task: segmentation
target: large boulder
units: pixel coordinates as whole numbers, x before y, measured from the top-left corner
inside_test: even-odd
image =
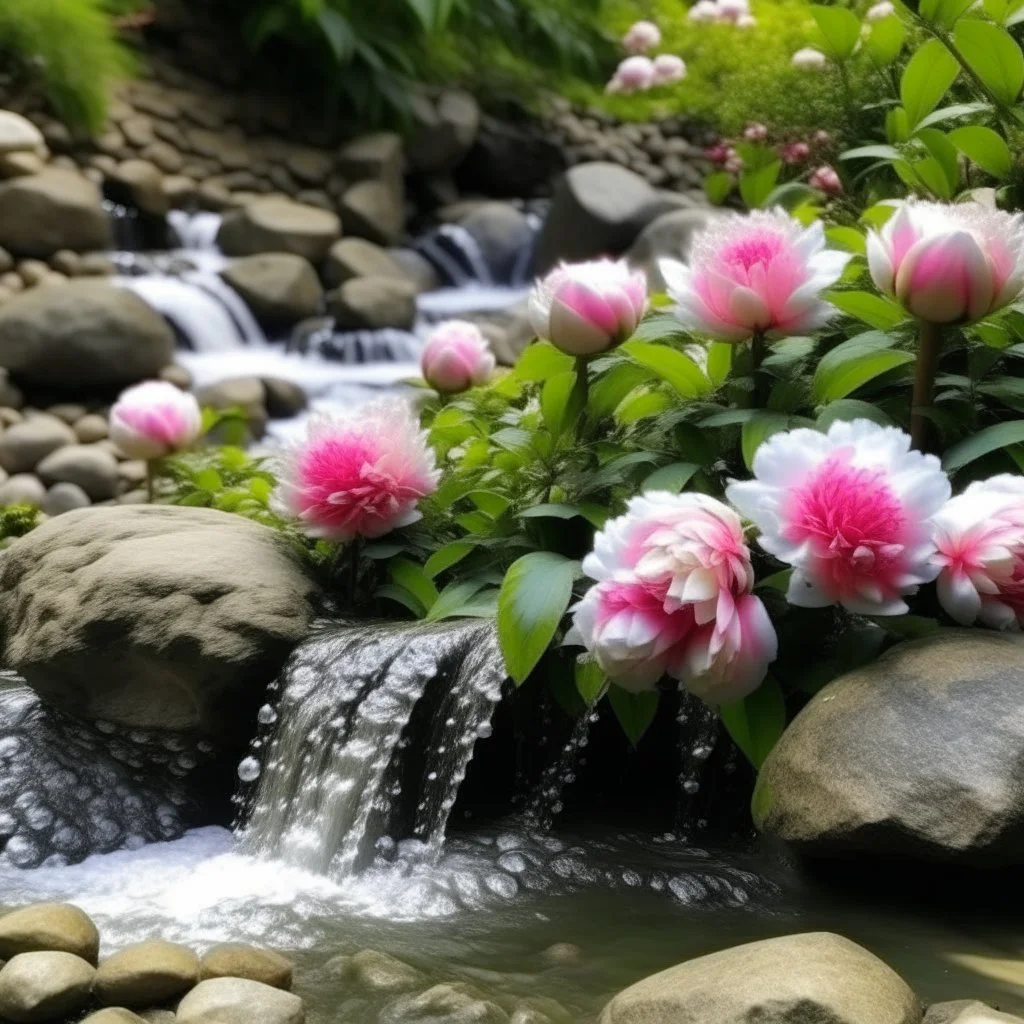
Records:
[[[829,933],[807,933],[754,942],[697,958],[647,978],[620,993],[604,1009],[599,1024],[818,1024],[919,1024],[923,1012],[912,990],[892,969],[868,951],[843,937]]]
[[[95,184],[76,172],[60,168],[47,168],[40,173],[16,178],[0,185],[0,246],[19,256],[48,258],[61,250],[81,251],[109,248],[112,240],[109,220],[102,206],[101,195]]]
[[[335,318],[338,329],[346,330],[375,330],[390,328],[410,330],[415,322],[417,290],[411,283],[393,278],[376,277],[350,279],[336,291],[328,294],[328,309]]]
[[[931,1005],[925,1017],[924,1024],[1024,1024],[1021,1017],[996,1011],[986,1004],[975,1000],[962,1000]]]
[[[411,108],[414,129],[406,150],[410,166],[418,172],[433,174],[451,171],[459,165],[473,146],[480,128],[481,116],[479,105],[471,95],[461,90],[445,90],[435,97],[420,95],[412,97]]]
[[[59,903],[36,903],[14,910],[0,917],[0,958],[6,961],[21,953],[40,951],[59,951],[74,954],[92,964],[97,962],[100,940],[99,932],[91,918],[77,906]]]
[[[378,132],[372,134],[360,136],[345,145],[339,153],[337,164],[339,172],[349,180],[356,181],[372,178],[390,181],[401,180],[404,168],[403,141],[398,134],[390,132]]]
[[[672,205],[643,178],[628,169],[612,163],[594,162],[577,165],[566,172],[556,184],[552,205],[538,242],[536,261],[538,270],[545,271],[560,260],[577,261],[624,253],[648,224]]]
[[[384,246],[393,245],[400,239],[404,225],[404,202],[401,184],[377,179],[371,179],[355,184],[346,190],[340,201],[340,211],[347,233]]]
[[[137,295],[100,280],[83,279],[69,282],[58,288],[36,288],[15,296],[0,308],[0,362],[19,382],[60,392],[79,393],[113,392],[138,381],[157,376],[160,370],[172,361],[175,335],[165,320]]]
[[[305,1017],[303,1002],[298,996],[253,980],[234,978],[215,978],[202,981],[182,1000],[177,1009],[177,1024],[269,1024],[303,1024]]]
[[[663,291],[666,285],[658,266],[660,259],[669,258],[684,262],[688,260],[694,235],[723,214],[709,208],[680,209],[660,215],[645,227],[627,253],[626,257],[631,266],[644,271],[651,291]]]
[[[324,266],[324,280],[329,287],[336,287],[353,278],[372,276],[393,278],[405,281],[410,280],[410,275],[386,249],[364,239],[352,237],[341,239],[332,246]]]
[[[42,1024],[65,1018],[82,1010],[88,1003],[95,969],[83,959],[66,952],[39,951],[19,954],[5,964],[0,973],[0,1018],[18,1024]]]
[[[259,320],[269,323],[292,323],[319,314],[323,301],[324,293],[315,269],[308,260],[298,255],[283,253],[270,253],[244,258],[236,261],[221,272],[222,278],[241,295]]]
[[[876,661],[839,678],[818,693],[790,726],[763,765],[753,800],[755,821],[763,831],[781,837],[802,853],[830,856],[878,855],[927,858],[972,865],[1018,865],[1024,862],[1024,645],[1002,635],[981,631],[951,631],[897,646]]]
[[[326,255],[331,246],[341,235],[341,223],[336,215],[325,210],[280,197],[266,197],[226,214],[217,236],[217,243],[225,254],[231,256],[248,256],[271,252],[284,252],[301,256],[317,265]]]
[[[488,202],[478,206],[460,220],[460,225],[476,242],[487,265],[495,279],[499,281],[510,281],[514,273],[528,269],[527,262],[531,256],[527,252],[532,246],[534,239],[534,230],[525,214],[508,203]]]
[[[547,127],[532,120],[520,123],[508,122],[491,117],[484,117],[476,143],[456,171],[456,181],[464,191],[498,197],[512,198],[532,195],[544,188],[566,168],[565,152],[551,137]]]
[[[170,209],[170,201],[163,188],[163,174],[154,163],[140,159],[129,159],[118,164],[111,172],[107,180],[107,185],[111,198],[134,205],[141,213],[163,218]]]
[[[166,506],[117,506],[77,510],[48,522],[10,547],[0,563],[0,621],[6,624],[2,661],[19,672],[50,704],[87,720],[100,720],[130,728],[187,731],[228,741],[248,729],[249,714],[295,644],[305,635],[313,615],[317,589],[291,545],[275,531],[243,518],[207,509]]]
[[[181,997],[199,982],[199,958],[188,947],[157,939],[151,939],[125,947],[99,964],[93,986],[93,996],[101,1005],[144,1009]]]
[[[46,146],[43,135],[35,125],[26,118],[12,111],[0,110],[0,155],[27,152],[37,154],[45,150]]]

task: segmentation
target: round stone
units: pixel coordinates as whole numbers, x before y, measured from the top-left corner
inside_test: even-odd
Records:
[[[103,961],[98,968],[93,989],[95,997],[102,1005],[134,1008],[153,1006],[179,997],[193,987],[199,979],[199,959],[189,948],[160,940],[150,940],[129,946]]]
[[[58,483],[51,487],[47,493],[43,506],[43,511],[50,516],[57,516],[81,508],[89,507],[92,503],[88,495],[82,488],[72,483]]]
[[[55,451],[38,465],[39,476],[45,484],[68,483],[76,484],[94,501],[106,500],[115,497],[117,491],[118,473],[116,459],[107,452],[93,445],[74,444]]]
[[[200,980],[224,977],[242,978],[263,983],[279,989],[290,990],[292,982],[293,965],[287,958],[273,951],[243,944],[223,944],[212,947],[200,961]]]
[[[74,432],[80,443],[87,444],[95,443],[108,437],[109,431],[107,420],[103,416],[96,414],[86,414],[74,423]]]
[[[34,1024],[58,1020],[82,1010],[89,1000],[91,987],[96,972],[92,965],[82,958],[67,952],[41,951],[21,953],[7,962],[0,972],[0,1018],[20,1024]]]
[[[144,1018],[125,1008],[108,1007],[89,1015],[79,1024],[146,1024]]]
[[[59,951],[73,954],[93,964],[97,961],[100,940],[99,933],[91,918],[77,906],[61,903],[38,903],[17,909],[0,917],[0,959],[8,960],[21,953],[39,951]]]
[[[177,1010],[177,1024],[291,1024],[303,1024],[305,1017],[303,1002],[298,996],[253,980],[234,978],[215,978],[200,982],[180,1003]]]
[[[11,427],[0,436],[0,464],[8,473],[17,474],[31,471],[45,458],[59,449],[75,443],[75,432],[65,423],[55,416],[42,414]]]
[[[34,474],[24,473],[12,476],[0,485],[0,507],[8,507],[16,505],[27,505],[41,509],[45,501],[47,492],[46,488]]]

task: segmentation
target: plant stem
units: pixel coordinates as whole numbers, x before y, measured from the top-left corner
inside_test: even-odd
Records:
[[[349,552],[350,559],[349,564],[349,579],[348,583],[349,595],[349,605],[351,610],[354,611],[356,607],[356,592],[358,584],[359,568],[361,553],[361,539],[357,537],[352,540],[350,545]]]
[[[765,333],[757,329],[751,337],[751,362],[754,385],[753,395],[755,408],[762,408],[766,397],[763,377],[760,372],[761,366],[766,354]]]
[[[151,505],[155,500],[155,489],[156,477],[157,459],[146,460],[146,478],[147,500]]]
[[[577,439],[581,441],[584,439],[587,407],[589,396],[589,358],[582,356],[576,356],[576,378],[570,399],[572,407],[578,409],[574,432]]]
[[[941,326],[921,319],[919,323],[919,341],[911,409],[911,432],[912,446],[919,451],[925,451],[930,421],[924,411],[931,405],[938,362],[942,344]]]

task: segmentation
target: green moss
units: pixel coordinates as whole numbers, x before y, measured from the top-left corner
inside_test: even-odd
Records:
[[[0,0],[0,53],[32,75],[40,78],[54,110],[69,126],[98,134],[104,124],[110,91],[114,83],[132,71],[131,53],[118,40],[112,17],[105,0]],[[122,1],[119,10],[127,9]]]

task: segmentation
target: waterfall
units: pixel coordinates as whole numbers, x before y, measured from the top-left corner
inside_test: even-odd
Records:
[[[139,251],[143,247],[142,240],[142,232],[139,222],[139,211],[133,207],[129,207],[104,198],[101,205],[106,213],[111,226],[111,235],[114,241],[116,249],[131,252]]]
[[[488,734],[491,716],[506,673],[492,622],[466,620],[440,624],[378,623],[329,627],[301,646],[286,665],[280,681],[280,703],[262,708],[259,721],[275,726],[268,737],[260,736],[238,772],[244,781],[259,777],[241,838],[244,850],[343,879],[371,863],[375,853],[393,849],[396,830],[409,828],[427,858],[439,853],[448,820],[478,738]]]
[[[182,210],[171,210],[167,216],[167,220],[178,241],[180,248],[187,250],[214,253],[221,252],[216,240],[223,219],[220,214],[206,211],[190,212]]]

